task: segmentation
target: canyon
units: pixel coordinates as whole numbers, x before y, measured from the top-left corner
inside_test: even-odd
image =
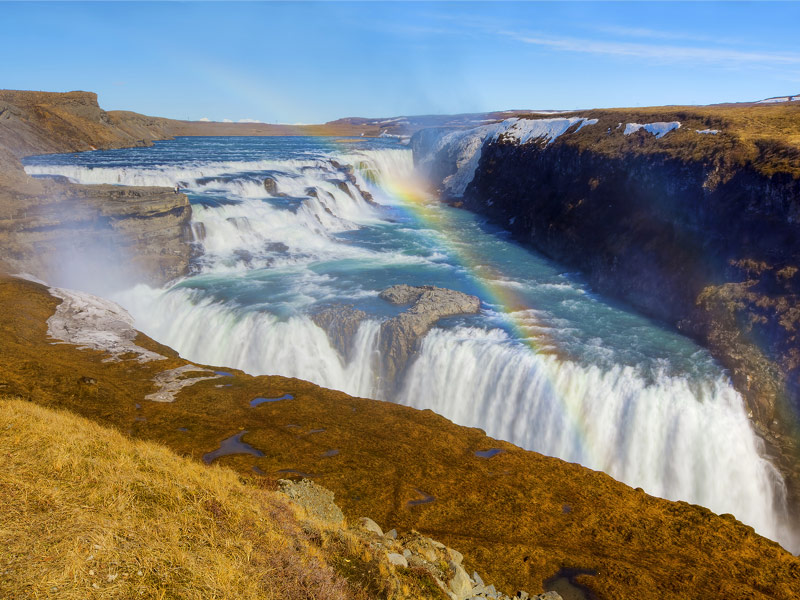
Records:
[[[259,124],[188,123],[100,109],[95,94],[0,91],[0,266],[9,272],[28,272],[56,286],[67,271],[93,268],[91,256],[102,251],[123,272],[106,276],[160,285],[190,273],[199,256],[188,197],[168,187],[75,184],[61,176],[28,177],[19,160],[34,154],[145,146],[178,135],[410,135],[415,160],[447,202],[486,216],[547,255],[586,274],[593,287],[702,342],[726,368],[750,410],[751,419],[785,477],[795,507],[798,496],[796,306],[798,169],[795,107],[766,107],[759,118],[774,125],[769,134],[753,140],[739,123],[752,107],[591,111],[555,116],[519,112],[398,120],[351,119],[297,129]],[[466,567],[481,568],[506,592],[542,590],[544,581],[567,569],[584,570],[578,581],[600,598],[756,597],[791,598],[800,584],[798,559],[729,515],[717,515],[702,507],[656,498],[590,469],[525,450],[424,410],[356,397],[292,378],[248,375],[237,369],[188,362],[171,349],[133,330],[128,337],[160,360],[142,363],[127,355],[109,363],[105,352],[52,343],[46,325],[64,295],[39,284],[7,277],[1,281],[3,354],[0,394],[68,410],[137,438],[160,442],[176,452],[199,459],[236,435],[261,454],[233,454],[217,461],[255,485],[277,486],[278,478],[310,476],[333,491],[348,520],[370,515],[386,529],[417,530],[463,551]],[[477,311],[478,298],[439,288],[396,286],[380,295],[388,304],[410,305],[381,325],[387,371],[402,371],[438,318]],[[334,307],[313,317],[340,354],[346,354],[365,314],[351,307]],[[624,123],[681,123],[671,130],[619,127]],[[150,402],[166,382],[186,383],[170,390],[170,402]]]

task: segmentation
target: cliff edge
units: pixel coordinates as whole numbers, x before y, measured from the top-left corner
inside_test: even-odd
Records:
[[[187,273],[191,250],[187,240],[191,211],[187,197],[166,188],[98,186],[76,185],[63,178],[35,179],[25,174],[19,159],[34,154],[80,151],[150,145],[153,141],[169,137],[166,120],[128,113],[109,114],[98,106],[96,94],[87,92],[54,93],[0,90],[0,244],[4,249],[0,262],[7,270],[28,272],[48,280],[65,283],[100,277],[107,283],[115,278],[160,284]]]

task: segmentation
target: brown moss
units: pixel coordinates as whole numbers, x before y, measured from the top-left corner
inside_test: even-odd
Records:
[[[800,582],[800,560],[735,520],[721,518],[701,507],[654,498],[629,488],[606,475],[488,438],[482,431],[457,426],[438,415],[388,403],[355,398],[299,380],[279,377],[250,377],[234,370],[230,388],[215,388],[215,380],[203,381],[184,389],[173,404],[157,404],[141,400],[154,390],[151,380],[156,373],[185,363],[176,358],[150,363],[102,363],[103,354],[47,342],[45,321],[58,303],[40,285],[5,278],[0,281],[0,380],[9,392],[43,405],[63,407],[141,439],[157,440],[181,454],[197,458],[218,447],[220,440],[246,429],[244,441],[265,452],[262,458],[238,454],[219,459],[246,478],[262,479],[251,471],[254,465],[266,473],[265,483],[280,477],[282,468],[314,473],[314,480],[335,492],[336,500],[350,519],[369,514],[384,528],[415,529],[464,552],[467,571],[478,568],[501,589],[539,591],[543,581],[564,566],[594,569],[600,574],[586,583],[602,598],[634,597],[644,599],[694,597],[794,598]],[[254,396],[278,396],[291,392],[295,399],[248,407]],[[473,451],[493,446],[506,450],[490,459],[477,458]],[[418,489],[437,498],[433,503],[409,506],[407,501],[419,498]],[[96,380],[94,386],[80,383],[82,376]],[[340,449],[337,456],[325,457],[329,448]],[[309,430],[325,428],[324,432],[304,436]]]

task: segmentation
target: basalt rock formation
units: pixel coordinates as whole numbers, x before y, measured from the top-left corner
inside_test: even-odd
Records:
[[[412,139],[417,163],[425,163],[433,184],[471,210],[490,217],[520,239],[563,264],[584,271],[596,288],[698,339],[729,370],[735,387],[746,399],[753,422],[771,447],[794,489],[793,498],[800,498],[800,452],[795,443],[800,409],[800,310],[800,224],[800,106],[766,109],[757,106],[659,111],[589,111],[578,115],[595,121],[570,127],[560,137],[523,139],[503,134],[503,126],[480,136],[456,134],[451,130],[421,131]],[[673,129],[658,135],[633,126],[649,122]]]
[[[312,315],[312,320],[325,331],[331,343],[341,356],[346,359],[357,331],[361,323],[367,316],[366,312],[356,309],[350,305],[332,305]]]
[[[379,297],[395,305],[411,305],[408,309],[397,316],[382,323],[380,335],[380,354],[384,363],[385,379],[390,382],[396,381],[398,376],[406,366],[409,358],[417,348],[422,338],[439,319],[449,316],[478,313],[480,306],[479,298],[449,289],[432,286],[420,286],[416,287],[403,284],[390,287],[382,292]]]
[[[241,441],[260,452],[221,456],[214,462],[235,469],[243,479],[267,486],[302,472],[335,494],[336,502],[351,524],[367,514],[385,530],[397,529],[399,545],[377,539],[387,551],[405,557],[404,549],[415,550],[414,530],[463,553],[462,570],[479,575],[509,595],[520,589],[533,593],[543,592],[544,582],[563,572],[586,572],[576,578],[601,600],[699,598],[793,599],[800,584],[800,560],[729,515],[719,516],[702,507],[655,498],[587,468],[530,452],[491,438],[478,429],[461,427],[434,413],[385,402],[355,398],[296,379],[273,376],[252,377],[235,370],[188,363],[171,350],[139,333],[134,344],[163,358],[140,362],[135,353],[112,362],[104,350],[84,349],[48,338],[48,321],[60,303],[42,284],[4,277],[0,281],[0,395],[72,411],[134,438],[157,441],[179,454],[200,459],[233,435],[244,433]],[[167,402],[150,402],[145,398],[159,389],[159,375],[179,370],[192,379]],[[251,407],[254,397],[284,398]],[[223,518],[224,505],[216,509]]]
[[[380,369],[384,383],[384,392],[391,395],[404,370],[427,332],[443,317],[477,313],[480,308],[480,299],[454,290],[432,286],[412,286],[401,284],[386,289],[379,294],[380,298],[394,305],[411,305],[407,310],[382,322],[380,329]],[[350,305],[335,305],[326,308],[311,316],[314,322],[328,333],[328,337],[341,356],[346,358],[360,324],[369,315]]]

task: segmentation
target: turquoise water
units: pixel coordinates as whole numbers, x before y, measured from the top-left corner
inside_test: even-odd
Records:
[[[140,285],[113,295],[136,319],[137,327],[192,360],[242,369],[250,373],[295,376],[356,395],[386,399],[436,411],[461,424],[481,427],[493,436],[594,468],[657,495],[704,504],[719,512],[729,512],[790,547],[784,525],[787,511],[782,480],[763,454],[760,440],[753,434],[742,401],[717,363],[694,342],[592,292],[581,276],[514,242],[505,232],[473,214],[401,192],[416,181],[411,150],[394,140],[340,140],[321,138],[182,138],[146,148],[29,158],[26,169],[33,174],[60,174],[81,183],[181,186],[193,204],[192,230],[199,253],[193,275],[159,290]],[[378,359],[380,322],[404,310],[378,298],[379,291],[398,283],[442,286],[480,296],[481,314],[444,319],[423,340],[398,381],[383,381]],[[369,315],[342,354],[309,316],[332,304],[350,305]],[[263,180],[273,181],[279,195],[271,195]]]

